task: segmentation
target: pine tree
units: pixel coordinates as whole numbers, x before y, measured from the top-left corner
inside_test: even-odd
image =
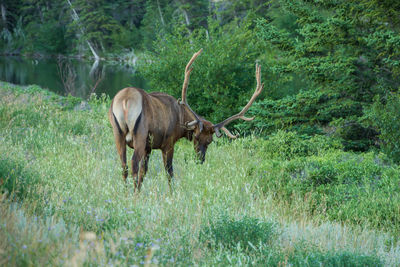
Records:
[[[81,37],[83,41],[89,41],[93,46],[96,51],[101,51],[105,52],[113,46],[112,35],[116,32],[121,31],[117,21],[110,15],[106,12],[109,7],[110,9],[110,3],[108,3],[104,0],[96,0],[90,1],[80,0],[76,0],[71,2],[74,10],[70,12],[76,12],[78,19],[74,19],[69,25],[69,32],[75,32]]]
[[[258,38],[271,48],[275,56],[269,63],[274,74],[282,80],[290,80],[296,75],[304,79],[307,87],[302,89],[325,93],[325,109],[317,109],[314,114],[308,114],[310,121],[318,122],[318,114],[326,114],[325,118],[330,119],[319,123],[327,124],[333,120],[339,121],[338,127],[342,133],[342,137],[354,142],[350,143],[349,148],[362,149],[366,148],[362,141],[369,138],[371,132],[360,124],[360,119],[363,115],[365,107],[371,104],[374,96],[391,91],[397,91],[400,85],[399,73],[400,46],[399,25],[398,10],[399,4],[395,1],[353,1],[341,0],[330,1],[278,0],[273,3],[279,14],[266,20],[260,20],[257,29]],[[293,18],[294,24],[289,27],[279,27],[276,21],[281,16],[288,16]],[[303,105],[308,101],[295,104]],[[356,144],[358,139],[362,143]]]

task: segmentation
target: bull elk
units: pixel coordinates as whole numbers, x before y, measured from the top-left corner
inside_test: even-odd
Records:
[[[140,190],[143,178],[147,171],[149,158],[152,149],[161,149],[165,169],[169,175],[168,179],[169,185],[173,176],[173,168],[172,164],[175,144],[179,139],[184,138],[194,141],[194,148],[203,164],[205,156],[208,147],[213,140],[213,133],[218,137],[222,137],[221,130],[230,138],[238,138],[234,135],[224,126],[237,119],[248,121],[255,119],[243,116],[261,92],[264,86],[260,80],[260,66],[256,64],[256,75],[257,87],[251,98],[244,108],[237,114],[217,124],[214,124],[195,113],[188,104],[186,94],[193,62],[202,53],[202,49],[193,55],[186,67],[182,91],[182,96],[180,101],[167,94],[159,92],[147,93],[142,89],[131,87],[123,89],[116,94],[112,101],[109,111],[109,117],[113,130],[116,145],[122,164],[124,182],[129,174],[126,163],[126,145],[135,150],[131,160],[131,168],[135,189]]]

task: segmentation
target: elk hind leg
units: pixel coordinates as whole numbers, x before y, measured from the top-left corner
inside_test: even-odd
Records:
[[[112,119],[111,121],[113,128],[113,130],[115,141],[116,146],[118,154],[119,154],[122,166],[122,173],[123,179],[126,183],[127,175],[128,177],[128,172],[126,154],[126,141],[123,133],[121,132],[120,131],[118,127]]]

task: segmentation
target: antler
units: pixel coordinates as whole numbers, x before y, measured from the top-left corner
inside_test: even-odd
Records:
[[[189,122],[186,126],[192,126],[196,124],[199,124],[200,133],[201,132],[203,128],[203,124],[200,119],[198,115],[192,110],[187,102],[186,95],[187,89],[189,82],[190,74],[193,69],[191,66],[195,60],[201,53],[203,49],[201,49],[196,53],[194,54],[188,63],[185,69],[185,75],[184,82],[182,88],[182,99],[179,104],[185,104],[191,112],[195,117],[196,121]]]
[[[214,124],[214,129],[217,137],[218,137],[222,136],[219,130],[223,130],[227,135],[229,137],[234,139],[238,137],[238,135],[234,135],[227,129],[224,126],[237,119],[241,119],[246,121],[250,121],[254,119],[254,117],[249,118],[244,116],[244,115],[251,106],[255,100],[262,91],[264,87],[264,84],[261,84],[261,68],[257,63],[256,66],[256,77],[257,85],[256,89],[251,98],[244,108],[237,114],[232,116],[217,124]]]

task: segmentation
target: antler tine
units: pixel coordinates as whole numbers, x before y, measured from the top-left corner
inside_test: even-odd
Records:
[[[227,136],[231,138],[235,138],[238,137],[234,135],[229,132],[224,126],[237,119],[241,119],[246,121],[250,121],[254,119],[254,117],[249,118],[244,116],[244,115],[251,106],[255,100],[262,91],[264,87],[264,84],[261,84],[261,68],[257,63],[256,65],[256,76],[257,86],[255,90],[255,91],[249,101],[243,109],[237,114],[230,117],[219,123],[214,125],[214,129],[217,137],[221,137],[221,132],[220,134],[219,130],[223,130],[227,135]]]
[[[233,135],[227,128],[223,127],[221,127],[221,130],[223,130],[227,136],[231,138],[231,139],[235,139],[240,136],[237,134],[238,135]]]
[[[192,126],[195,124],[199,124],[200,133],[201,132],[203,128],[203,124],[200,119],[198,115],[192,110],[187,101],[186,97],[187,89],[189,82],[190,74],[193,69],[191,66],[195,60],[201,53],[203,49],[200,49],[199,51],[194,54],[186,66],[185,70],[185,74],[184,81],[182,88],[182,99],[179,104],[184,104],[190,111],[194,116],[196,119],[196,121],[189,122],[186,126]]]
[[[200,49],[199,51],[194,54],[188,63],[185,69],[185,73],[184,82],[182,88],[182,103],[183,101],[186,105],[187,104],[186,95],[187,89],[189,82],[190,74],[193,69],[191,66],[195,60],[201,53],[203,49]]]

